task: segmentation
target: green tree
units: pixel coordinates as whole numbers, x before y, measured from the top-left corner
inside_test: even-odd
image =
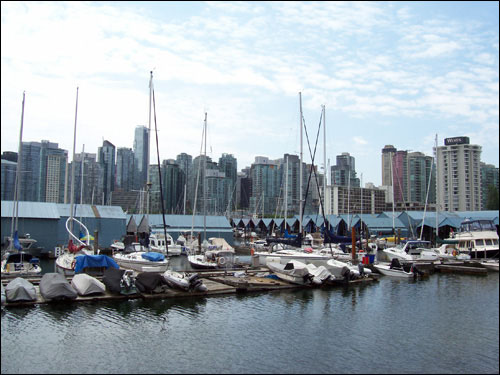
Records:
[[[497,189],[494,185],[493,186],[492,184],[488,186],[488,193],[486,209],[489,210],[499,210],[499,193]]]

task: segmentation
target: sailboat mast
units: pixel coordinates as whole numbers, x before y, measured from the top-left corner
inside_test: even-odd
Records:
[[[73,149],[72,166],[72,170],[71,175],[72,173],[71,186],[70,209],[70,217],[71,219],[69,225],[70,232],[72,233],[73,229],[73,220],[74,196],[74,192],[75,170],[75,166],[76,144],[76,132],[77,120],[78,98],[79,89],[77,86],[76,100],[75,115],[74,134]],[[69,236],[69,239],[71,239],[71,236]]]
[[[9,244],[9,249],[12,249],[13,246],[14,232],[18,230],[18,202],[20,198],[20,191],[22,154],[22,138],[24,118],[25,94],[23,90],[22,110],[20,130],[17,161],[16,170],[15,182],[13,211],[11,223],[11,240]]]
[[[323,197],[323,202],[326,203],[326,194],[327,188],[326,190],[327,182],[327,175],[326,154],[326,121],[325,117],[326,117],[325,105],[323,105],[323,130],[324,146],[323,150],[324,156],[324,168]]]
[[[204,227],[204,240],[206,240],[206,189],[207,191],[206,186],[207,182],[206,177],[206,166],[207,162],[206,158],[207,158],[206,154],[207,132],[207,112],[205,112],[204,131],[204,137],[205,135],[204,144],[204,150],[203,171],[203,201],[204,221],[203,219]]]
[[[392,151],[390,154],[391,178],[392,192],[392,225],[393,233],[391,234],[395,235],[395,205],[394,186],[393,168]]]
[[[303,133],[303,120],[302,103],[301,92],[299,92],[300,115],[300,154],[299,177],[299,233],[302,234],[302,222],[303,200],[303,165],[302,167],[303,159],[303,139],[302,141]]]
[[[437,154],[437,140],[438,136],[436,133],[435,142],[435,154],[436,174],[435,182],[436,184],[436,194],[435,198],[436,206],[436,217],[435,226],[436,236],[435,234],[436,240],[436,245],[437,247],[438,233],[438,227],[439,223],[438,216],[439,212],[438,185],[438,177],[437,173],[438,169],[437,170],[438,165]]]
[[[146,161],[146,201],[147,199],[146,206],[146,213],[147,223],[149,227],[149,215],[150,193],[150,186],[151,186],[149,173],[150,155],[150,151],[151,129],[151,117],[152,95],[152,85],[153,73],[154,72],[150,71],[149,94],[149,109],[148,132],[148,136]]]

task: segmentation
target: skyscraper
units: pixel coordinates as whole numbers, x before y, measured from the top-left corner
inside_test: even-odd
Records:
[[[134,178],[135,158],[133,150],[129,148],[123,147],[119,147],[117,150],[116,173],[116,184],[115,188],[120,189],[124,191],[129,191],[133,190],[134,186]]]
[[[108,140],[103,141],[103,146],[98,148],[98,158],[97,163],[101,166],[102,170],[102,204],[110,204],[111,196],[111,192],[114,191],[115,181],[115,146]]]
[[[382,150],[382,186],[392,186],[392,180],[391,163],[395,153],[398,150],[392,145],[386,145]]]
[[[145,126],[139,125],[135,128],[135,134],[133,148],[134,155],[135,159],[136,175],[137,179],[134,179],[135,187],[137,189],[141,189],[145,188],[146,183],[149,160],[149,130]]]
[[[444,146],[437,147],[437,163],[438,179],[437,183],[438,189],[437,195],[440,209],[446,211],[477,211],[481,209],[481,170],[480,166],[481,146],[477,145],[471,145],[468,137],[454,137],[444,139]]]
[[[336,165],[331,167],[331,171],[332,185],[343,186],[360,187],[360,180],[356,177],[355,164],[355,159],[349,153],[345,152],[336,156]]]
[[[495,165],[487,164],[480,162],[481,174],[481,183],[482,199],[481,210],[487,210],[487,204],[489,196],[489,192],[490,186],[494,186],[497,190],[497,194],[499,190],[499,168],[494,166]]]

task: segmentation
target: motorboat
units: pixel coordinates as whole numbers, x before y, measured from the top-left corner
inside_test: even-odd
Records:
[[[73,300],[78,297],[78,293],[71,285],[67,280],[65,276],[60,273],[55,272],[44,274],[41,279],[39,285],[40,293],[44,299],[50,301],[69,300]]]
[[[163,272],[167,269],[169,262],[167,258],[161,253],[150,251],[139,251],[127,252],[122,252],[113,254],[113,258],[118,265],[122,268],[135,270],[141,272]]]
[[[459,252],[455,244],[448,243],[444,243],[439,247],[434,249],[440,260],[444,261],[451,260],[471,260],[470,255],[466,252]]]
[[[364,267],[362,264],[354,265],[350,262],[343,262],[336,259],[330,259],[326,262],[325,267],[337,278],[345,278],[347,274],[350,279],[359,278],[368,276],[373,272],[368,268]]]
[[[28,253],[21,251],[13,251],[5,254],[4,258],[1,262],[1,276],[18,275],[28,276],[31,275],[40,275],[42,271],[39,261],[39,259],[35,257]]]
[[[208,250],[202,254],[198,254],[188,255],[188,260],[192,268],[197,269],[219,269],[232,268],[235,262],[234,251],[222,250]]]
[[[404,278],[414,278],[415,275],[411,267],[409,271],[404,269],[399,262],[397,258],[394,258],[390,264],[386,264],[378,263],[373,265],[376,270],[383,275]]]
[[[306,264],[311,263],[317,266],[323,265],[327,260],[332,259],[332,255],[327,252],[317,252],[312,249],[309,253],[301,249],[288,247],[286,245],[279,243],[271,243],[269,251],[254,251],[253,255],[259,257],[259,264],[263,266],[267,265],[267,259],[271,257],[274,258],[280,258],[281,262],[284,263],[290,260],[297,260]]]
[[[439,260],[438,254],[431,249],[431,245],[430,241],[418,240],[408,240],[401,243],[394,247],[387,248],[382,250],[382,251],[388,258],[390,262],[393,259],[397,259],[404,262],[425,261],[433,262]]]
[[[480,262],[481,265],[489,270],[499,272],[499,262],[498,260],[488,259]]]
[[[313,264],[306,264],[306,266],[312,276],[312,283],[316,285],[322,285],[326,283],[328,283],[334,280],[335,280],[335,276],[324,266],[320,266],[318,267]]]
[[[310,273],[305,263],[294,259],[286,261],[285,263],[280,263],[283,261],[277,257],[268,257],[266,265],[279,279],[290,282],[294,284],[303,285],[311,284],[313,277]]]
[[[106,288],[104,283],[103,283],[96,278],[85,273],[80,273],[74,275],[71,281],[71,286],[77,291],[78,295],[83,296],[102,294],[104,293]]]
[[[165,288],[167,287],[166,282],[162,276],[162,274],[157,272],[139,272],[135,277],[135,286],[140,293],[150,293],[148,294],[156,293],[160,293],[165,292]]]
[[[35,287],[32,283],[25,279],[21,277],[16,277],[7,284],[5,288],[5,296],[7,302],[15,302],[34,301],[37,299],[37,295]]]
[[[149,247],[151,251],[159,252],[165,255],[170,256],[177,256],[181,255],[182,250],[182,246],[174,243],[173,239],[171,235],[167,233],[165,241],[165,234],[160,232],[151,232],[149,239]]]
[[[463,252],[468,251],[471,259],[494,258],[499,258],[499,238],[494,221],[485,219],[471,220],[468,219],[462,222],[457,233],[453,233],[449,239],[458,241],[458,251]]]
[[[206,286],[200,278],[198,273],[194,273],[178,272],[171,270],[167,270],[161,275],[170,287],[180,289],[186,291],[198,291],[203,292],[207,290]]]
[[[109,268],[104,271],[102,280],[106,287],[109,292],[115,294],[129,295],[138,293],[135,284],[134,270],[127,270],[121,269]]]

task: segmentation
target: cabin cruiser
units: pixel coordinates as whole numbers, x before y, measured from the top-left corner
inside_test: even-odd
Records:
[[[444,243],[439,247],[434,249],[440,260],[444,261],[449,260],[471,260],[468,249],[466,252],[461,252],[457,249],[457,245],[452,243]]]
[[[174,243],[174,241],[171,235],[167,233],[165,241],[165,234],[160,232],[152,232],[149,238],[149,247],[151,251],[159,252],[165,255],[170,256],[177,256],[181,255],[182,250],[182,246]]]
[[[468,251],[471,259],[492,258],[499,258],[499,238],[494,221],[485,219],[471,220],[467,220],[463,221],[458,232],[452,234],[449,240],[454,240],[458,241],[458,249],[460,252],[464,252]]]

